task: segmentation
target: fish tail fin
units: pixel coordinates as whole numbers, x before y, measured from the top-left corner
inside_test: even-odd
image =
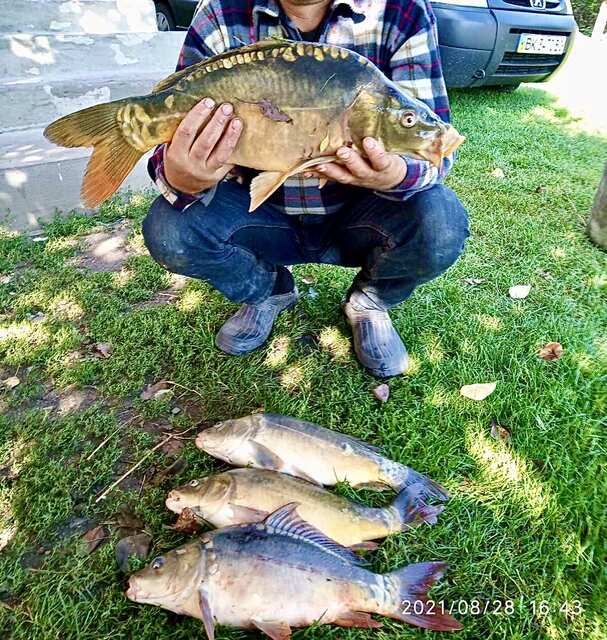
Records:
[[[397,510],[400,520],[401,530],[406,530],[420,525],[425,522],[432,525],[436,524],[438,515],[444,510],[444,506],[434,506],[426,504],[422,497],[424,490],[424,486],[420,484],[413,484],[402,489],[394,501],[392,506]]]
[[[130,144],[124,136],[118,117],[120,109],[132,101],[121,100],[90,107],[65,116],[48,125],[44,131],[45,137],[55,144],[66,147],[94,147],[93,153],[88,163],[82,186],[81,195],[85,206],[96,207],[116,191],[144,153]]]
[[[441,501],[445,501],[449,499],[449,495],[444,487],[427,476],[399,463],[392,463],[389,468],[385,470],[389,479],[388,483],[399,491],[401,491],[405,488],[414,485],[420,485],[417,489],[420,497],[425,500],[432,498]]]
[[[434,583],[442,577],[448,567],[447,563],[439,562],[427,562],[409,565],[384,575],[384,579],[396,586],[397,599],[392,610],[383,612],[386,616],[403,621],[415,626],[440,631],[454,631],[462,628],[462,624],[444,611],[444,607],[438,606],[433,602],[428,600],[427,593]]]

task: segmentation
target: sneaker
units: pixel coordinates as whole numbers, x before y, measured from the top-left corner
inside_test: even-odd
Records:
[[[243,304],[237,312],[229,319],[225,323],[216,336],[216,344],[219,349],[231,355],[241,355],[251,352],[264,344],[270,335],[274,322],[280,313],[297,303],[297,289],[287,293],[272,296],[260,304]]]
[[[376,377],[384,378],[398,375],[404,373],[408,367],[408,356],[406,348],[400,337],[394,328],[387,311],[366,309],[353,305],[350,301],[342,304],[342,309],[352,329],[354,348],[358,361]]]

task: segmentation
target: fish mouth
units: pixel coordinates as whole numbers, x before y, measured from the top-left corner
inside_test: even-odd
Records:
[[[420,150],[420,155],[426,160],[436,167],[440,169],[444,158],[450,155],[463,144],[466,138],[460,134],[453,126],[448,125],[432,142],[426,149]]]

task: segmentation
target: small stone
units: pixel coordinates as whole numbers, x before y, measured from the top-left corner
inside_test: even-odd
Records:
[[[390,389],[388,384],[383,383],[385,384],[381,384],[373,389],[373,394],[380,402],[385,403],[389,399],[390,393]]]
[[[181,408],[176,406],[171,409],[171,413],[174,415],[178,415],[181,411]]]

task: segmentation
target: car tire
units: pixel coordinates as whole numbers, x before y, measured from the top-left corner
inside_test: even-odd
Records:
[[[156,18],[158,31],[166,32],[170,31],[175,30],[175,22],[173,18],[172,14],[169,8],[164,4],[159,2],[155,2],[156,12]]]

